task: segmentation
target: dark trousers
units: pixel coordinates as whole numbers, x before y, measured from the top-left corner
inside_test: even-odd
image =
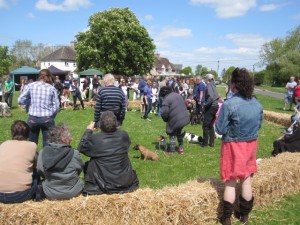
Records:
[[[74,95],[73,98],[74,108],[75,106],[77,101],[77,97],[80,102],[83,109],[84,109],[84,105],[81,95],[80,94],[78,95]]]
[[[54,122],[54,118],[52,117],[37,117],[29,115],[27,122],[28,126],[29,124],[30,132],[29,137],[29,141],[36,142],[34,143],[38,144],[38,140],[40,131],[42,131],[43,139],[43,147],[47,146],[48,144],[48,130],[55,124]]]
[[[147,98],[148,104],[148,105],[145,104],[145,100],[144,102],[146,109],[145,110],[144,119],[147,119],[148,118],[148,114],[150,113],[152,106],[152,99],[151,98]]]
[[[213,123],[214,125],[214,121],[216,118],[216,114],[218,110],[219,105],[211,105],[210,107],[204,110],[204,114],[203,129],[203,145],[207,145],[209,140],[209,144],[211,145],[215,145],[214,144],[215,133]]]
[[[4,98],[5,102],[7,103],[9,107],[13,107],[12,106],[13,93],[5,93]]]

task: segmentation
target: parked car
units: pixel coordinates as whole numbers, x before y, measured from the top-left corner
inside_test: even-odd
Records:
[[[219,80],[215,80],[215,84],[217,85],[221,84],[221,81]]]

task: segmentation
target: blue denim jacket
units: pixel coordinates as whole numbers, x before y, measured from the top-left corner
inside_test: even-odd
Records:
[[[247,99],[243,97],[238,93],[236,93],[229,99],[223,103],[216,123],[216,132],[222,135],[222,141],[227,142],[241,142],[253,140],[257,139],[258,135],[258,131],[261,127],[263,116],[263,108],[261,104],[257,100],[254,96],[252,99]]]

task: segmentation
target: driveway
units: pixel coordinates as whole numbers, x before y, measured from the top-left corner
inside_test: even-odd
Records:
[[[257,94],[259,94],[273,97],[281,99],[283,99],[285,94],[281,93],[273,92],[267,90],[255,89],[254,88],[254,93]]]

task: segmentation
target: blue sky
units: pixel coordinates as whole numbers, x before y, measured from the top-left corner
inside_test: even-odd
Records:
[[[214,69],[221,73],[222,69],[231,66],[245,67],[251,69],[260,70],[258,65],[259,59],[259,54],[262,44],[276,38],[284,38],[300,24],[300,0],[164,0],[79,0],[0,0],[0,45],[11,46],[18,40],[31,40],[33,44],[42,43],[50,45],[69,45],[70,41],[75,40],[75,35],[87,29],[88,20],[91,15],[97,12],[117,7],[123,8],[128,7],[137,17],[142,25],[147,29],[157,48],[156,52],[167,58],[173,63],[192,67],[193,71],[198,64],[205,66],[209,69]]]

